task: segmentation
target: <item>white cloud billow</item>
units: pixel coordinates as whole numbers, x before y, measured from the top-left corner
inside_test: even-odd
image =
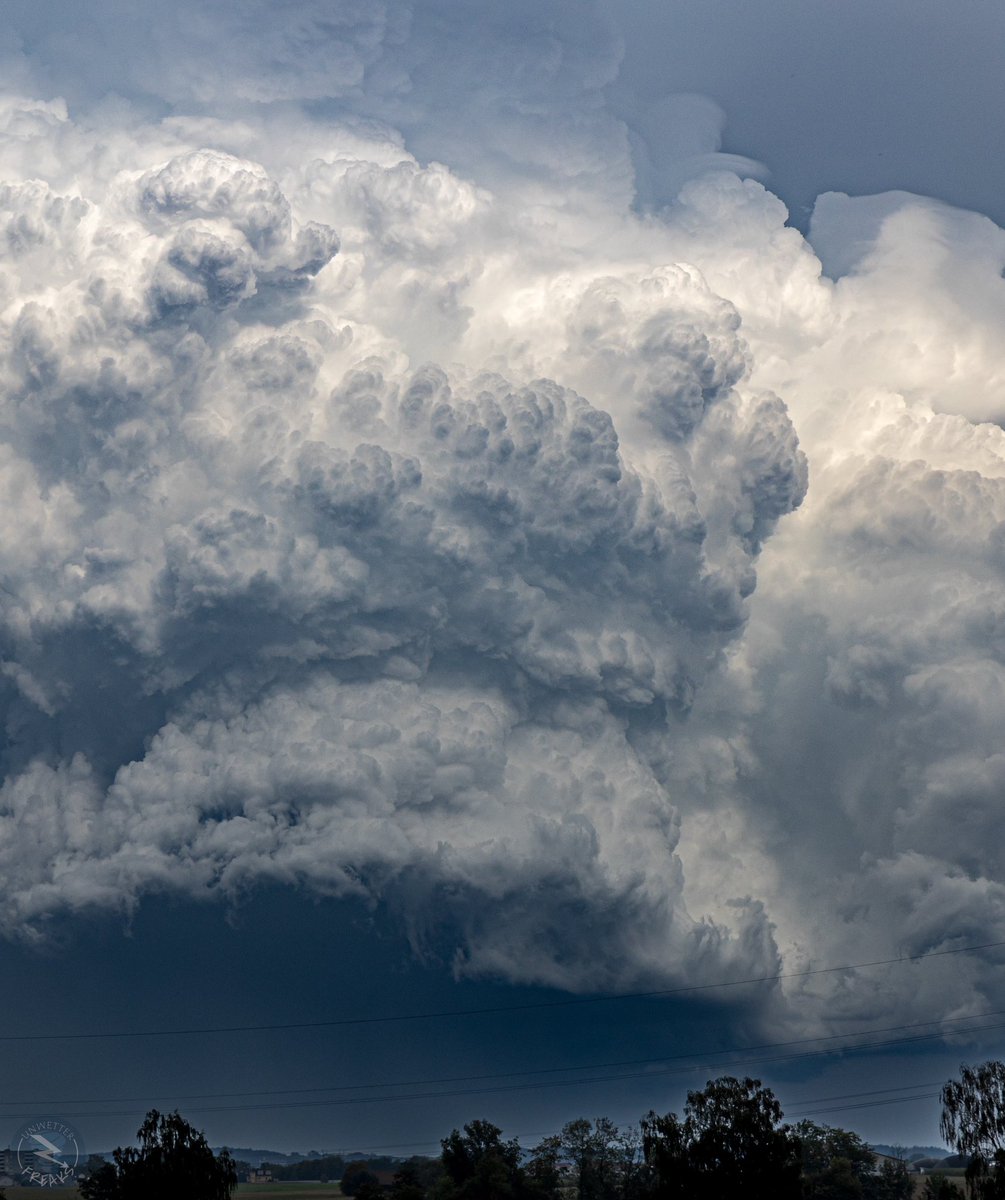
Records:
[[[629,271],[566,283],[550,305],[578,391],[539,373],[556,345],[539,339],[515,374],[416,363],[400,342],[453,336],[459,353],[476,314],[463,305],[466,225],[497,219],[491,198],[439,167],[345,157],[315,161],[306,173],[314,202],[344,219],[346,255],[330,227],[306,219],[260,165],[201,148],[91,184],[87,198],[27,182],[7,187],[6,484],[22,517],[4,545],[5,708],[10,736],[3,799],[4,924],[11,930],[65,905],[125,904],[162,887],[228,893],[270,877],[401,902],[415,931],[448,921],[467,967],[577,987],[688,974],[692,944],[723,965],[771,956],[768,935],[738,945],[732,929],[688,916],[677,859],[678,815],[645,745],[657,726],[673,741],[706,675],[741,628],[759,542],[803,494],[806,470],[780,401],[742,386],[749,367],[735,312],[688,270]],[[490,251],[507,258],[519,248],[507,232]],[[634,445],[620,441],[612,409],[634,430]]]
[[[557,3],[554,23],[441,29],[434,6],[323,19],[327,6],[300,6],[297,37],[313,46],[300,75],[297,46],[230,37],[221,79],[171,67],[172,22],[154,29],[157,60],[143,78],[175,109],[156,119],[108,102],[77,118],[61,102],[9,97],[0,106],[0,488],[11,517],[0,545],[0,696],[5,732],[0,810],[0,922],[8,935],[43,929],[49,914],[94,905],[129,906],[152,891],[231,896],[268,879],[383,900],[401,911],[416,944],[447,937],[461,969],[579,989],[704,981],[1005,938],[1005,873],[995,832],[1004,769],[997,742],[1005,704],[1005,433],[1000,369],[1005,235],[988,221],[908,196],[820,199],[810,236],[833,280],[772,195],[717,150],[714,114],[694,98],[667,110],[698,122],[694,138],[626,128],[603,109],[617,54],[600,6],[582,27]],[[995,1000],[994,968],[978,957],[929,963],[923,975],[826,977],[771,992],[805,1021],[868,1019],[879,1004],[919,1018]],[[632,209],[631,163],[664,161],[679,141],[682,157],[659,168],[679,194],[659,212]],[[512,72],[485,56],[500,36],[515,46]],[[437,140],[449,167],[408,150]],[[307,115],[288,100],[339,99]],[[437,37],[457,53],[436,73]],[[28,84],[45,73],[22,55]]]

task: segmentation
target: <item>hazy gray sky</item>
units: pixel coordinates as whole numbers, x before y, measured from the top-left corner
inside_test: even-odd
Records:
[[[1005,39],[1005,10],[991,0],[949,4],[939,0],[841,0],[770,0],[758,4],[735,0],[669,0],[665,3],[625,0],[617,5],[617,20],[625,35],[626,57],[614,94],[627,111],[668,91],[693,91],[713,98],[726,112],[726,148],[763,161],[770,169],[770,187],[785,199],[801,227],[817,194],[828,189],[860,194],[896,189],[913,191],[980,211],[1001,222],[1005,214],[1005,177],[998,134],[1005,121],[1005,93],[1000,82],[999,51]]]

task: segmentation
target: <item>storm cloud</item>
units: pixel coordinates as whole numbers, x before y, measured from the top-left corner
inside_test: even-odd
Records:
[[[111,99],[78,73],[70,107],[48,85],[66,66],[67,34],[7,47],[20,90],[0,103],[0,489],[8,518],[0,547],[0,697],[5,732],[0,817],[0,924],[9,936],[43,937],[50,915],[172,892],[230,900],[271,881],[390,905],[419,949],[434,935],[453,945],[455,970],[582,990],[698,983],[1005,938],[1005,876],[994,833],[1004,768],[997,743],[1005,700],[1005,433],[1000,356],[1005,235],[987,219],[900,192],[877,198],[820,197],[806,241],[748,159],[721,153],[721,113],[700,97],[674,97],[633,124],[608,111],[604,90],[617,76],[621,45],[610,13],[559,4],[458,30],[447,6],[270,5],[160,15],[142,54],[121,59]],[[1000,1003],[992,964],[976,957],[903,980],[895,1007],[907,1019]],[[880,1001],[870,976],[854,973],[770,991],[774,1015],[816,1028],[870,1018]],[[113,17],[98,4],[80,24],[97,38]]]

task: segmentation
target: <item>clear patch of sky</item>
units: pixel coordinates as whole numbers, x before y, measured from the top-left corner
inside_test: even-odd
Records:
[[[625,38],[625,55],[619,80],[610,90],[613,106],[628,117],[672,92],[698,92],[712,97],[727,113],[724,149],[748,155],[769,165],[768,186],[789,205],[793,223],[805,231],[815,196],[829,189],[864,195],[896,188],[913,191],[984,213],[1005,224],[1005,164],[1000,153],[1000,131],[1005,121],[1005,90],[1001,86],[1000,49],[1005,39],[1005,7],[981,0],[948,5],[938,0],[849,0],[839,4],[802,0],[780,0],[754,5],[741,0],[623,0],[617,16]]]

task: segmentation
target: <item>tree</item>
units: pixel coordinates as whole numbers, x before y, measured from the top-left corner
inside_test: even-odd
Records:
[[[78,1194],[86,1200],[119,1200],[125,1195],[120,1186],[119,1174],[114,1164],[102,1161],[100,1165],[89,1167],[88,1173],[78,1184]]]
[[[604,1116],[592,1121],[582,1118],[568,1122],[560,1133],[546,1137],[531,1152],[531,1156],[525,1167],[526,1182],[533,1195],[547,1198],[574,1195],[577,1200],[641,1200],[646,1169],[642,1156],[641,1135],[638,1125],[621,1128]]]
[[[95,1154],[89,1154],[81,1172],[83,1175],[88,1176],[99,1170],[106,1165],[106,1160],[103,1156]]]
[[[114,1164],[104,1163],[79,1184],[79,1193],[83,1200],[174,1200],[181,1195],[190,1200],[229,1200],[237,1185],[236,1169],[230,1156],[225,1150],[218,1158],[214,1155],[204,1136],[187,1123],[177,1111],[166,1115],[151,1109],[137,1133],[139,1148],[117,1148],[113,1153]]]
[[[803,1120],[792,1129],[799,1142],[804,1196],[809,1200],[853,1200],[868,1195],[868,1187],[874,1175],[874,1157],[870,1149],[857,1134],[843,1129],[818,1124],[809,1120]]]
[[[528,1183],[520,1164],[521,1152],[517,1140],[503,1141],[500,1129],[488,1121],[478,1120],[464,1126],[464,1133],[455,1130],[441,1142],[442,1151],[441,1159],[445,1177],[437,1191],[443,1200],[522,1200],[529,1195]]]
[[[422,1183],[418,1170],[414,1163],[405,1163],[394,1173],[390,1195],[396,1200],[425,1200],[426,1190]]]
[[[378,1184],[378,1178],[372,1171],[368,1162],[360,1160],[349,1163],[344,1169],[340,1184],[343,1194],[349,1196],[356,1196],[362,1194],[366,1189]]]
[[[893,1162],[885,1160],[878,1173],[872,1177],[865,1192],[866,1200],[913,1200],[913,1185],[905,1163],[901,1161]]]
[[[838,1156],[830,1161],[822,1173],[812,1182],[804,1179],[804,1194],[814,1200],[865,1200],[866,1193],[864,1184],[853,1163],[850,1159]]]
[[[591,1122],[585,1119],[574,1120],[565,1125],[558,1139],[561,1161],[575,1182],[577,1200],[623,1200],[633,1194],[633,1185],[641,1169],[641,1150],[640,1137],[637,1130],[621,1129],[606,1117],[600,1117]]]
[[[721,1200],[725,1197],[742,1197],[746,1200],[797,1200],[800,1194],[800,1166],[798,1141],[787,1127],[781,1127],[782,1110],[772,1092],[755,1079],[725,1076],[709,1082],[704,1090],[689,1092],[682,1120],[672,1113],[661,1117],[652,1112],[642,1120],[644,1157],[653,1174],[653,1195],[660,1200]]]
[[[423,1196],[437,1195],[444,1173],[441,1159],[416,1156],[400,1167],[391,1194],[399,1195],[395,1188],[419,1187]],[[398,1183],[398,1174],[403,1178]]]
[[[971,1196],[978,1200],[1001,1200],[1005,1195],[1005,1063],[992,1060],[975,1067],[961,1066],[961,1079],[947,1081],[941,1092],[942,1112],[940,1126],[943,1137],[962,1155],[967,1156],[966,1178]]]
[[[588,1119],[580,1118],[567,1123],[562,1130],[561,1145],[564,1156],[569,1160],[575,1181],[578,1200],[602,1200],[608,1192],[608,1153],[610,1138],[613,1128],[610,1122],[604,1119],[592,1125]]]
[[[525,1175],[532,1192],[544,1197],[555,1197],[561,1187],[565,1165],[563,1158],[563,1147],[561,1135],[556,1134],[545,1137],[531,1152],[531,1156],[525,1167]]]
[[[940,1172],[935,1172],[926,1179],[925,1186],[922,1193],[922,1200],[963,1200],[963,1194],[957,1185]]]

